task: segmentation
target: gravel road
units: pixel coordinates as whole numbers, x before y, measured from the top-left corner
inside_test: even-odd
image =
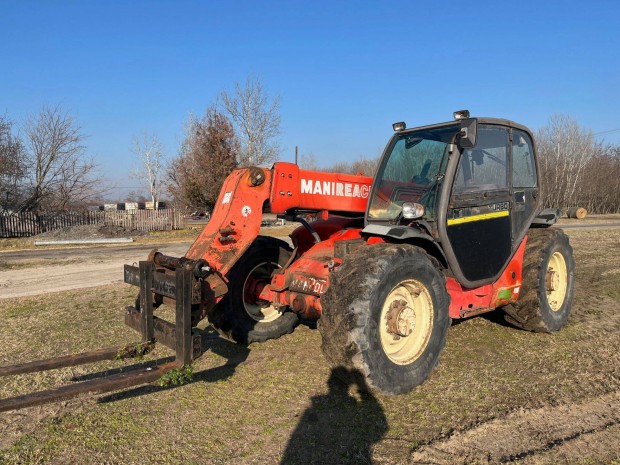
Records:
[[[154,244],[130,246],[27,250],[23,251],[0,252],[0,263],[16,269],[0,270],[0,299],[29,296],[53,292],[92,287],[108,284],[123,282],[123,265],[136,263],[146,258],[151,250],[155,248],[168,255],[182,256],[191,245],[190,241],[182,243]],[[38,262],[35,266],[31,266],[34,262]]]

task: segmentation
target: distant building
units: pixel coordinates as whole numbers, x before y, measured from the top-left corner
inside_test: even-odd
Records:
[[[97,206],[89,207],[89,210],[94,211],[126,211],[149,210],[153,210],[154,202],[125,202],[123,203],[107,203],[101,206]],[[166,202],[160,201],[158,204],[158,209],[166,209],[167,207]]]
[[[126,202],[125,205],[125,210],[128,211],[144,210],[146,207],[145,202]]]
[[[154,202],[145,202],[145,208],[148,210],[153,210],[154,208]],[[166,202],[160,201],[158,203],[158,209],[166,209]]]

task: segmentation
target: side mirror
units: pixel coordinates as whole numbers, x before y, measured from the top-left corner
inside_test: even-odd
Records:
[[[463,148],[468,149],[474,148],[476,144],[477,140],[477,119],[473,118],[468,118],[466,119],[462,119],[461,122],[459,145]]]

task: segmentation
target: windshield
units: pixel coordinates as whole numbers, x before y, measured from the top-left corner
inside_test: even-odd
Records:
[[[415,202],[423,204],[426,209],[425,219],[433,218],[439,182],[443,176],[448,157],[447,147],[453,140],[453,136],[459,131],[459,126],[455,124],[439,128],[409,132],[396,137],[393,141],[388,153],[383,158],[372,193],[368,215],[368,220],[394,220],[400,214],[403,202]]]

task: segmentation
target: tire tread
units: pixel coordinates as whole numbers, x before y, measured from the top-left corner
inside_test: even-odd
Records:
[[[379,285],[380,269],[386,267],[390,261],[398,261],[411,256],[412,250],[428,258],[436,269],[441,267],[433,257],[428,256],[424,250],[407,244],[389,244],[385,243],[362,247],[347,257],[338,270],[330,275],[330,285],[321,298],[323,312],[318,324],[322,337],[322,352],[332,367],[346,367],[348,372],[359,372],[364,378],[369,387],[389,394],[398,394],[408,391],[411,387],[393,386],[389,388],[379,386],[364,359],[363,353],[369,345],[363,330],[369,323],[370,316],[364,311],[369,305],[373,290]],[[445,346],[445,333],[450,323],[447,310],[449,303],[449,297],[446,291],[445,296],[447,304],[439,322],[443,335],[437,348],[439,354]],[[436,367],[439,357],[435,357],[429,372]]]
[[[573,280],[574,262],[572,256],[572,249],[565,233],[560,228],[531,228],[529,232],[523,261],[521,290],[518,301],[504,307],[506,321],[517,327],[529,331],[550,333],[560,328],[554,328],[544,319],[544,310],[541,306],[546,304],[546,290],[539,285],[540,279],[548,258],[548,249],[557,243],[562,244],[570,253],[570,257],[565,257],[567,261],[568,279]],[[572,300],[572,294],[573,286],[569,283],[566,299]]]

